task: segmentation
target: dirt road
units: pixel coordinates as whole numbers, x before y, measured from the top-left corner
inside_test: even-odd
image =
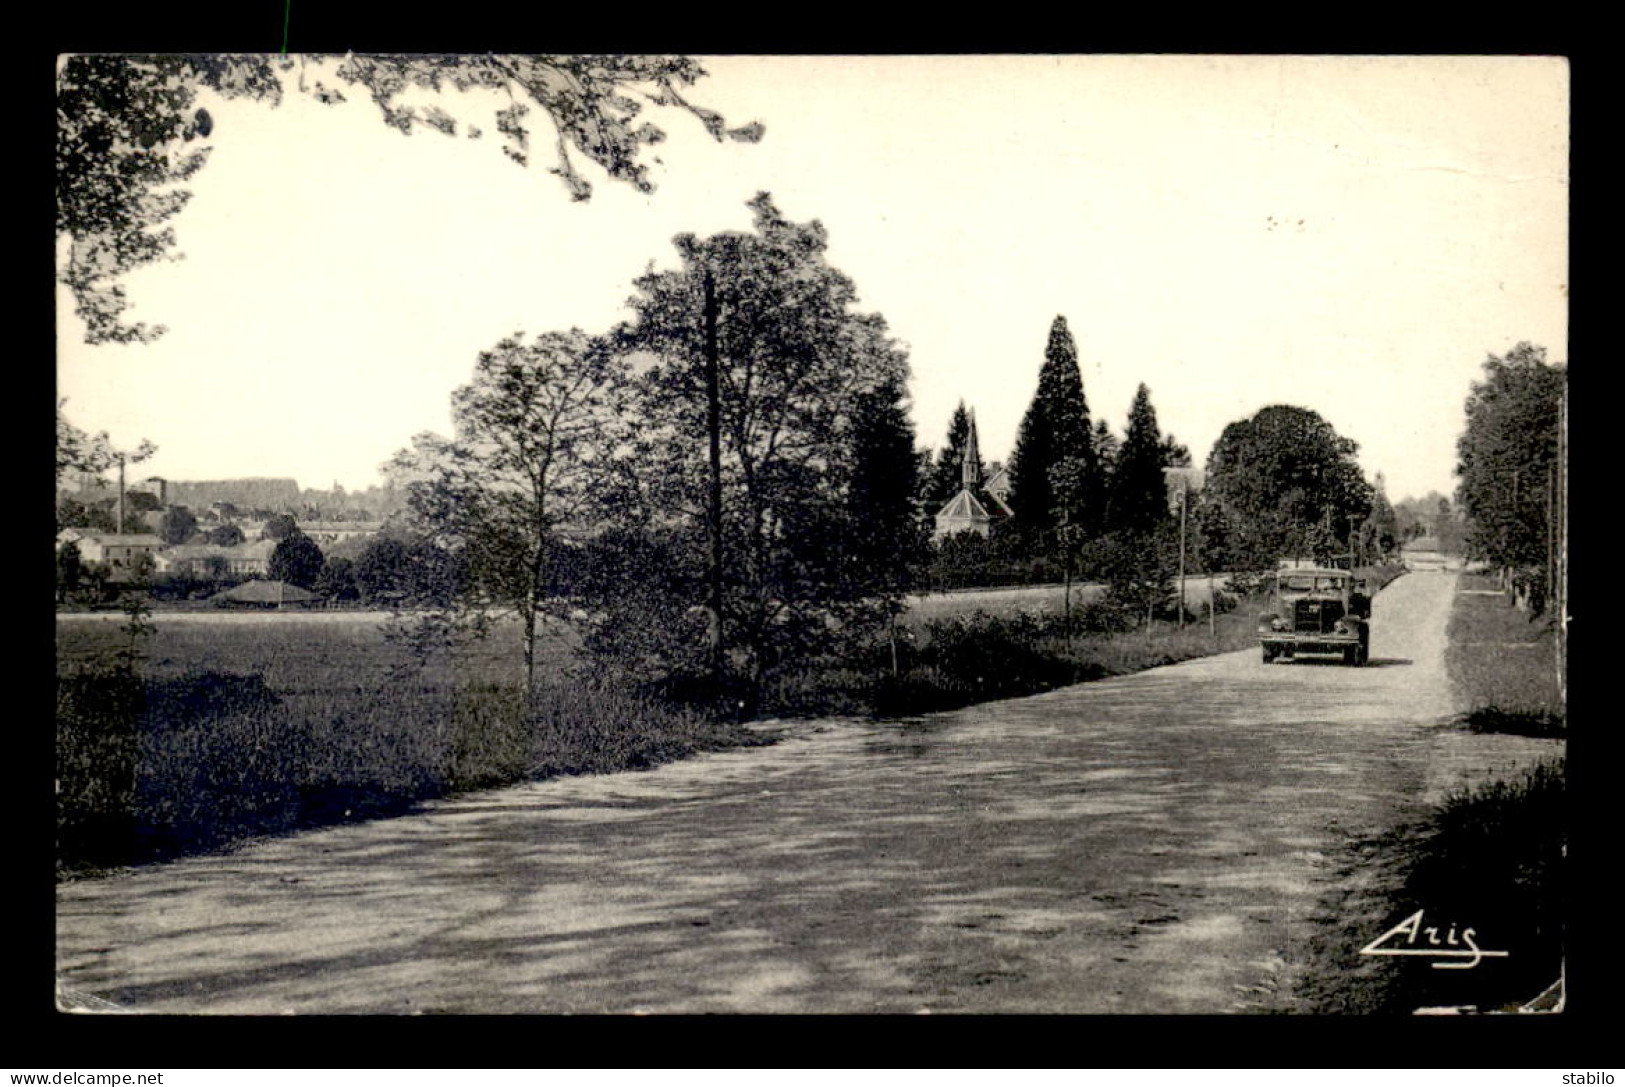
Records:
[[[1264,666],[1255,650],[900,723],[816,722],[772,747],[710,755],[651,771],[539,783],[441,802],[419,815],[315,832],[59,889],[60,984],[131,1010],[174,1013],[653,1012],[1222,1012],[1281,1006],[1285,967],[1345,835],[1382,829],[1421,800],[1439,720],[1452,709],[1441,660],[1453,575],[1402,577],[1377,597],[1371,667],[1359,670],[1305,660]]]

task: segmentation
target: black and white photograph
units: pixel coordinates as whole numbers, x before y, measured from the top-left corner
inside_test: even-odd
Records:
[[[1541,55],[313,53],[64,53],[56,59],[55,1009],[71,1016],[614,1015],[1564,1016],[1572,908],[1567,781],[1570,64]]]

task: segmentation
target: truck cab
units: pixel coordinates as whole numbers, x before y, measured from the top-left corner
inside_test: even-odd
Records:
[[[1369,659],[1371,602],[1362,580],[1346,569],[1285,565],[1274,574],[1271,609],[1260,616],[1259,631],[1263,662],[1267,664],[1279,658],[1291,659],[1301,653],[1340,655],[1346,665],[1364,665]]]

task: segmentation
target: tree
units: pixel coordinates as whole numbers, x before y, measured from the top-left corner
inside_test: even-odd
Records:
[[[1036,393],[1021,423],[1010,465],[1011,497],[1014,526],[1032,546],[1042,546],[1051,540],[1065,510],[1069,523],[1090,536],[1101,522],[1099,470],[1075,344],[1064,316],[1056,316],[1052,326]],[[1054,491],[1050,470],[1066,457],[1076,457],[1083,470],[1073,474],[1075,490],[1058,496]]]
[[[198,529],[198,520],[186,506],[170,506],[165,510],[160,522],[159,533],[165,544],[176,545],[186,543]]]
[[[315,542],[301,532],[296,532],[281,539],[272,552],[269,562],[269,571],[271,579],[285,582],[306,589],[312,588],[321,574],[325,560],[320,548]]]
[[[312,585],[312,590],[330,601],[352,601],[358,599],[359,592],[355,576],[353,560],[345,558],[330,558],[325,561],[321,572]]]
[[[207,539],[210,544],[223,547],[235,547],[245,542],[245,535],[240,527],[228,524],[215,527],[208,532]]]
[[[1224,560],[1232,570],[1271,568],[1279,558],[1302,556],[1325,559],[1346,553],[1351,536],[1371,512],[1371,490],[1355,460],[1358,444],[1340,436],[1318,413],[1298,407],[1277,404],[1262,409],[1249,419],[1229,424],[1214,447],[1208,461],[1206,490],[1223,522]]]
[[[1171,596],[1170,583],[1177,571],[1178,533],[1166,519],[1155,530],[1144,532],[1110,532],[1097,539],[1089,548],[1091,560],[1096,572],[1107,584],[1106,604],[1137,620],[1143,617],[1148,629],[1159,606],[1165,604]]]
[[[950,420],[946,444],[939,453],[924,481],[924,504],[926,512],[933,514],[954,497],[961,490],[964,458],[970,429],[970,414],[963,401],[960,401]],[[978,463],[978,478],[986,479],[985,465]]]
[[[1557,455],[1561,404],[1566,384],[1566,366],[1546,363],[1546,349],[1523,341],[1502,357],[1490,356],[1484,363],[1484,379],[1473,384],[1466,405],[1466,427],[1458,443],[1458,497],[1466,522],[1469,553],[1504,569],[1545,566],[1548,543],[1548,489]],[[1449,520],[1448,507],[1439,521]]]
[[[895,374],[870,389],[857,392],[852,416],[846,504],[851,533],[842,541],[845,560],[839,568],[852,582],[841,595],[857,600],[874,597],[900,607],[902,598],[927,558],[929,535],[914,514],[913,497],[918,488],[913,428],[906,406],[906,392]]]
[[[1400,533],[1399,519],[1394,507],[1387,497],[1383,473],[1377,472],[1373,489],[1371,514],[1362,528],[1361,536],[1363,548],[1371,559],[1380,559],[1390,554],[1399,545]]]
[[[1092,442],[1098,464],[1098,477],[1102,490],[1109,494],[1111,485],[1111,479],[1116,469],[1117,460],[1122,444],[1117,438],[1106,420],[1102,418],[1097,421],[1093,431]]]
[[[134,490],[127,493],[127,500],[131,511],[137,514],[147,512],[157,512],[164,509],[163,503],[159,500],[158,496],[148,491],[140,490]]]
[[[84,528],[107,533],[113,533],[117,531],[116,521],[107,502],[87,504],[73,498],[65,498],[58,504],[57,521],[59,529],[71,527]]]
[[[401,540],[389,535],[380,535],[369,540],[354,563],[354,577],[360,597],[368,603],[388,602],[401,590],[406,560],[406,549]]]
[[[79,548],[76,542],[68,542],[57,551],[56,562],[58,597],[58,603],[62,602],[70,594],[77,590],[84,575],[84,566]]]
[[[670,542],[718,549],[702,563],[710,586],[722,580],[722,600],[714,628],[717,645],[748,693],[775,667],[801,664],[843,635],[884,621],[894,610],[908,557],[876,543],[905,533],[901,523],[913,519],[911,492],[898,492],[905,479],[862,466],[868,449],[894,448],[900,474],[912,464],[912,435],[898,432],[908,361],[878,316],[852,313],[857,291],[849,279],[826,263],[827,234],[820,223],[790,223],[764,193],[751,200],[755,232],[676,237],[681,268],[639,278],[633,320],[614,332],[620,350],[653,358],[629,390],[628,411],[637,423],[627,460],[638,471],[619,473],[615,515],[625,531],[659,531]],[[720,482],[721,525],[715,525],[713,480]],[[711,427],[711,374],[715,374],[715,429]],[[674,661],[686,650],[674,644]]]
[[[300,532],[296,519],[292,515],[284,513],[275,515],[266,520],[263,532],[266,539],[279,540],[284,540]]]
[[[320,63],[339,59],[317,55],[293,57],[204,55],[154,56],[73,55],[60,62],[57,76],[56,229],[69,248],[58,278],[73,291],[89,343],[151,341],[165,330],[123,320],[128,304],[120,279],[130,271],[171,255],[177,238],[168,223],[186,204],[191,194],[181,187],[205,165],[214,119],[196,103],[199,90],[276,105],[289,84],[327,104],[344,102],[344,92],[323,82]],[[554,173],[577,201],[589,198],[593,187],[578,169],[571,151],[642,192],[654,190],[643,152],[664,138],[663,130],[643,116],[645,105],[688,111],[716,139],[756,142],[764,132],[759,122],[731,129],[716,112],[689,102],[684,92],[706,74],[695,60],[681,56],[346,55],[331,72],[331,78],[365,92],[379,109],[385,124],[407,134],[424,127],[449,136],[483,137],[480,126],[455,118],[438,104],[415,105],[403,100],[414,93],[483,88],[506,91],[509,104],[492,118],[507,157],[524,167],[532,157],[530,110],[538,109],[553,125]]]
[[[1176,450],[1170,448],[1160,432],[1148,387],[1142,383],[1138,388],[1130,410],[1125,439],[1115,459],[1116,464],[1111,483],[1106,517],[1110,530],[1132,536],[1150,534],[1169,519],[1167,488],[1163,474]]]
[[[577,330],[542,334],[529,343],[518,333],[479,355],[472,381],[452,395],[456,437],[450,441],[426,433],[394,459],[395,471],[420,478],[408,485],[409,504],[415,523],[428,539],[462,552],[476,595],[465,602],[477,608],[492,604],[514,607],[521,621],[526,683],[534,683],[538,622],[549,609],[564,609],[554,564],[561,532],[578,526],[619,425],[609,401],[627,366]]]
[[[117,465],[138,463],[149,458],[157,452],[157,446],[145,439],[133,450],[119,450],[114,448],[106,431],[92,435],[73,425],[63,412],[66,398],[57,400],[56,425],[56,486],[61,489],[65,478],[74,473],[82,477],[96,477]]]

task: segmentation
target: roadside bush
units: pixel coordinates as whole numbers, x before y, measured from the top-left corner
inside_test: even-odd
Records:
[[[1429,818],[1366,844],[1365,855],[1397,860],[1397,870],[1386,879],[1384,928],[1399,923],[1421,906],[1429,925],[1473,927],[1478,948],[1509,952],[1505,958],[1487,958],[1472,970],[1436,970],[1424,959],[1353,960],[1351,950],[1362,943],[1337,934],[1335,951],[1321,936],[1312,942],[1320,961],[1304,974],[1315,1012],[1409,1014],[1424,1006],[1472,1006],[1484,1011],[1509,1009],[1530,1001],[1558,979],[1563,964],[1566,797],[1562,761],[1550,761],[1512,780],[1499,780],[1449,796]]]
[[[57,678],[56,813],[58,856],[81,864],[104,865],[120,861],[135,830],[133,799],[138,756],[138,731],[145,690],[139,677],[125,669],[91,665]]]

